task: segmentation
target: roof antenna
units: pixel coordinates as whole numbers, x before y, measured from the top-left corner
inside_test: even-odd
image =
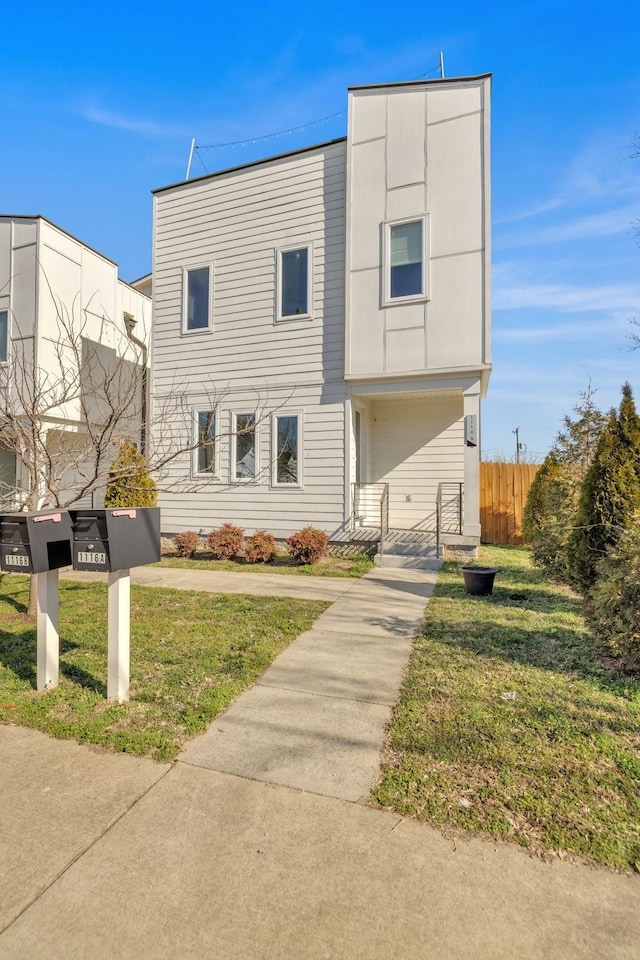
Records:
[[[196,143],[196,137],[192,138],[189,154],[186,173],[186,181],[190,178],[191,167],[192,163],[193,155]]]
[[[443,79],[445,78],[444,55],[443,51],[440,51],[440,65],[439,63],[440,69],[440,78]]]

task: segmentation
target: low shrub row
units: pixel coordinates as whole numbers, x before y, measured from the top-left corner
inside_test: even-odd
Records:
[[[210,532],[206,539],[206,545],[213,559],[222,559],[233,560],[243,555],[246,563],[265,563],[274,559],[278,551],[277,544],[273,535],[264,530],[259,530],[252,536],[245,539],[244,529],[226,522],[220,527]],[[326,533],[311,526],[307,526],[289,537],[286,541],[289,555],[299,564],[315,564],[327,554],[329,539]],[[200,535],[194,531],[184,531],[174,536],[177,556],[184,558],[194,558],[202,543]]]

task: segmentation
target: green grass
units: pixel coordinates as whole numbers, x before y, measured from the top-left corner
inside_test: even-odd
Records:
[[[298,564],[286,555],[280,555],[268,563],[249,564],[241,558],[234,560],[214,560],[204,553],[198,555],[193,559],[185,559],[174,556],[166,556],[157,564],[152,565],[166,568],[201,569],[213,571],[263,573],[300,575],[344,578],[349,577],[354,578],[362,576],[374,566],[373,560],[364,554],[358,554],[350,558],[326,556],[314,565]]]
[[[584,626],[578,599],[566,588],[549,583],[531,566],[527,550],[484,547],[480,560],[500,568],[492,598],[466,596],[457,564],[445,564],[409,666],[401,698],[388,733],[385,764],[373,797],[376,802],[418,819],[517,842],[535,852],[552,852],[622,869],[640,868],[640,683],[602,664],[595,642]]]
[[[28,578],[10,575],[0,577],[0,721],[36,728],[59,738],[74,738],[115,750],[150,756],[160,761],[173,758],[187,739],[205,730],[213,718],[263,673],[267,666],[297,635],[307,630],[328,604],[324,602],[131,587],[131,700],[121,705],[105,700],[107,660],[106,628],[107,594],[103,584],[60,583],[60,684],[55,690],[39,693],[35,690],[36,654],[35,626],[24,615],[28,598]]]

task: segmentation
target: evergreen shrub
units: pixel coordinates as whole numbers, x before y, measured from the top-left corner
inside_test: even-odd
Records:
[[[117,456],[109,472],[104,503],[107,508],[122,507],[155,507],[157,503],[157,490],[155,482],[148,472],[146,461],[144,457],[131,442],[126,442],[121,445]]]
[[[631,671],[640,671],[640,516],[636,513],[631,527],[624,532],[616,545],[611,548],[606,558],[598,564],[597,581],[589,596],[587,607],[587,616],[594,633],[612,655],[618,658],[623,669]]]

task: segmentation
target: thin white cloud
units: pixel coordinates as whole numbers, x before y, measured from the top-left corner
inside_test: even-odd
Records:
[[[620,318],[640,311],[640,283],[627,283],[590,285],[582,283],[544,283],[528,282],[515,276],[512,267],[506,266],[501,269],[497,268],[494,275],[493,311],[524,309],[548,309],[563,313],[579,313],[599,311],[605,312],[609,318]]]
[[[494,327],[492,336],[495,341],[564,341],[583,340],[587,336],[599,334],[605,329],[610,332],[612,326],[608,323],[601,320],[596,322],[578,322],[538,325],[534,323],[527,326],[505,327]]]
[[[501,246],[508,249],[563,242],[571,240],[580,240],[619,235],[632,232],[634,222],[637,218],[638,207],[629,205],[624,207],[599,213],[585,215],[549,226],[515,234],[503,235],[497,239],[496,246]]]
[[[188,136],[188,132],[185,128],[175,125],[139,117],[129,116],[121,112],[94,105],[86,105],[80,108],[80,112],[83,117],[91,122],[104,126],[125,131],[149,138],[156,139],[165,139]]]

